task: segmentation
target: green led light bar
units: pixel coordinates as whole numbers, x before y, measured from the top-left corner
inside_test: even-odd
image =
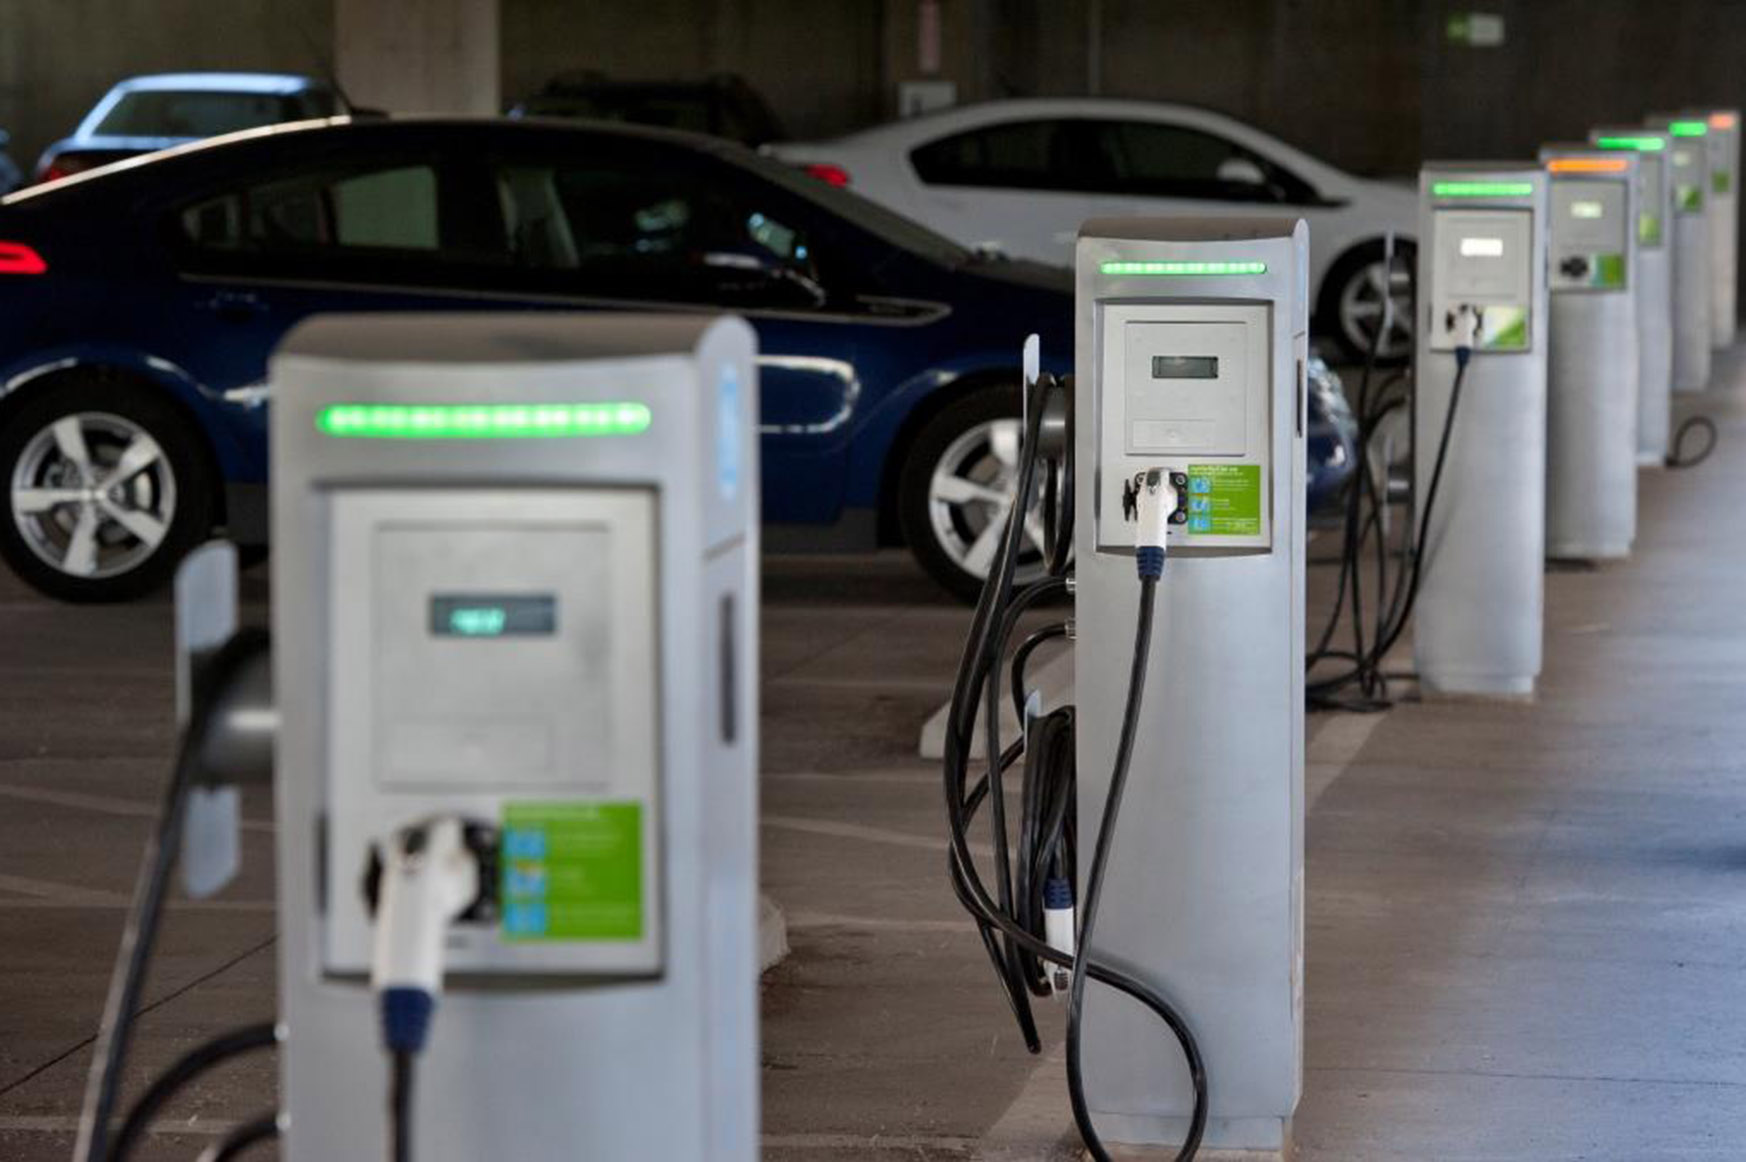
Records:
[[[1642,152],[1662,152],[1666,146],[1666,140],[1658,136],[1602,136],[1597,138],[1595,143],[1599,148],[1614,150],[1636,150]]]
[[[1107,261],[1100,264],[1100,272],[1106,275],[1123,276],[1173,276],[1184,277],[1207,276],[1257,275],[1267,273],[1267,265],[1260,261]]]
[[[1709,129],[1703,120],[1687,120],[1669,123],[1668,130],[1674,137],[1704,137]]]
[[[320,409],[315,422],[318,430],[332,437],[376,439],[456,439],[557,438],[634,435],[645,431],[652,422],[651,409],[640,401],[555,404],[421,404],[417,405],[339,404]]]
[[[1530,196],[1535,190],[1532,182],[1471,181],[1443,181],[1433,183],[1432,190],[1434,196],[1446,198],[1482,198]]]

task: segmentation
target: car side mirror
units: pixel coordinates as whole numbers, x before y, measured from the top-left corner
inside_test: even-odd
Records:
[[[1263,186],[1267,181],[1266,175],[1255,162],[1245,157],[1236,156],[1225,159],[1217,168],[1216,177],[1220,182],[1240,185]]]

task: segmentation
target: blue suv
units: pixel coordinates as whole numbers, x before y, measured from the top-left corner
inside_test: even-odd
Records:
[[[0,479],[9,482],[7,512],[0,516],[0,556],[38,590],[70,601],[127,599],[162,583],[185,550],[217,530],[246,546],[266,544],[267,357],[285,331],[310,313],[392,310],[729,310],[747,317],[759,334],[764,511],[768,542],[858,549],[906,541],[929,572],[954,592],[972,593],[986,568],[1012,486],[1019,340],[1036,330],[1055,372],[1071,359],[1072,291],[1067,271],[977,256],[887,211],[728,142],[650,129],[530,120],[335,120],[271,127],[172,150],[0,198]],[[1346,462],[1343,430],[1334,428],[1312,463]]]

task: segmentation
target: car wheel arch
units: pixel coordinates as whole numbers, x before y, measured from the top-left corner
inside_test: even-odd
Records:
[[[927,425],[953,402],[985,387],[1018,383],[1022,374],[1021,368],[993,366],[964,373],[926,394],[909,410],[888,443],[881,468],[878,502],[878,543],[883,546],[903,545],[899,516],[899,498],[904,465],[909,451]]]
[[[165,402],[179,412],[199,438],[196,442],[203,455],[214,480],[223,481],[218,452],[213,445],[210,432],[181,388],[186,385],[170,382],[144,369],[105,361],[70,361],[28,377],[0,395],[0,429],[4,428],[14,414],[26,404],[68,380],[104,379],[121,389],[141,391]],[[224,491],[221,487],[212,498],[212,510],[216,522],[221,524],[226,516]]]
[[[1318,331],[1344,339],[1340,333],[1339,298],[1351,266],[1366,262],[1372,254],[1382,251],[1387,246],[1388,234],[1355,237],[1331,258],[1319,285],[1314,289],[1311,305],[1312,322]],[[1416,238],[1396,234],[1395,239],[1397,247],[1404,247],[1416,255],[1418,243]],[[1417,272],[1415,267],[1409,267],[1409,272],[1416,283]]]

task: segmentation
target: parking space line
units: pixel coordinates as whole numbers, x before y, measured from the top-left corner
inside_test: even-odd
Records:
[[[100,889],[86,888],[27,877],[0,874],[0,891],[28,897],[28,900],[0,900],[0,909],[12,904],[31,906],[72,907],[125,907],[130,899],[122,893]]]
[[[71,809],[125,817],[156,818],[159,812],[159,805],[154,801],[144,801],[78,792],[69,792],[9,783],[0,783],[0,797]],[[244,819],[241,825],[244,830],[271,834],[276,829],[271,821]]]
[[[854,824],[789,816],[764,814],[760,820],[761,826],[778,830],[837,838],[845,838],[888,845],[944,852],[948,849],[948,841],[942,837],[919,836],[909,833]],[[971,852],[980,857],[992,857],[992,849],[986,844],[971,843]]]
[[[819,929],[852,930],[876,932],[889,931],[907,933],[930,932],[957,934],[973,934],[978,928],[972,920],[908,919],[804,911],[784,913],[789,931]]]

